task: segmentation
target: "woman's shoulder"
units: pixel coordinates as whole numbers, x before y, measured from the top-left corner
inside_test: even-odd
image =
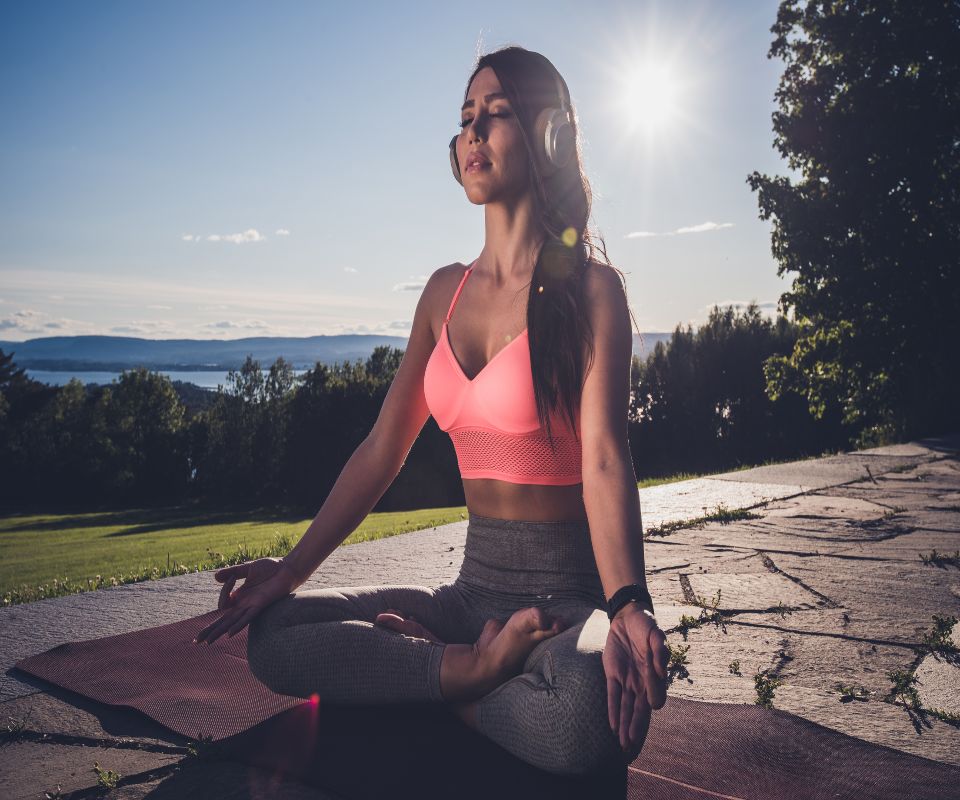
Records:
[[[625,293],[625,285],[623,274],[611,264],[595,259],[588,259],[583,279],[585,294],[590,297],[609,300],[617,295]]]
[[[431,316],[438,315],[442,319],[457,285],[465,273],[467,266],[458,262],[454,262],[435,269],[428,277],[422,289],[423,302],[431,309]]]

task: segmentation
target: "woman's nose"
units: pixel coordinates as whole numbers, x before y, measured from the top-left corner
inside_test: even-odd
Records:
[[[474,141],[485,139],[485,122],[480,122],[481,118],[481,115],[477,115],[470,123],[467,127],[469,131],[468,142],[472,144]]]

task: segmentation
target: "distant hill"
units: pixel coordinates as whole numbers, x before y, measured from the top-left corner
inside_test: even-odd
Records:
[[[310,369],[318,362],[329,364],[367,358],[376,347],[383,345],[406,349],[407,337],[378,335],[344,334],[306,337],[251,337],[231,340],[157,339],[95,335],[42,337],[19,342],[0,341],[0,347],[6,354],[15,353],[14,362],[19,367],[41,370],[114,371],[142,366],[152,369],[187,371],[194,370],[222,370],[239,369],[248,354],[266,368],[281,356],[296,369]],[[641,347],[638,336],[634,335],[634,354],[644,356],[651,351],[657,341],[669,340],[671,333],[643,333],[645,347]]]

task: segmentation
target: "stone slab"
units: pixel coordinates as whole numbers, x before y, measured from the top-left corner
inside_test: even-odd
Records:
[[[916,688],[924,707],[941,709],[949,713],[960,715],[960,692],[956,691],[960,683],[960,659],[956,655],[949,657],[940,653],[928,653],[914,672],[917,679]],[[960,639],[960,635],[956,635],[953,640]]]
[[[781,576],[764,571],[760,574],[741,573],[735,574],[725,574],[705,573],[689,575],[688,581],[697,598],[704,598],[709,606],[719,593],[718,608],[728,611],[771,610],[781,603],[784,607],[801,609],[817,607],[818,597],[797,584]]]

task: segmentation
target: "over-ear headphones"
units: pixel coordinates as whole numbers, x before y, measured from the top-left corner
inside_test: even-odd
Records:
[[[534,125],[534,147],[547,164],[558,169],[567,165],[574,152],[575,146],[575,137],[571,121],[570,110],[565,100],[563,89],[559,76],[555,74],[554,78],[556,82],[560,106],[551,106],[543,109],[538,115]],[[459,184],[463,184],[456,152],[456,144],[459,134],[455,134],[450,141],[449,146],[450,161],[453,174]]]

